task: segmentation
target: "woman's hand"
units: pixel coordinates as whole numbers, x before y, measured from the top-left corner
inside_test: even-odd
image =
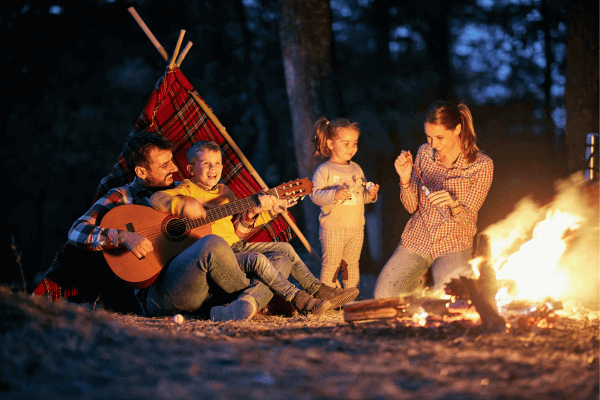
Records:
[[[438,191],[428,194],[427,198],[432,204],[436,204],[442,206],[448,206],[452,208],[456,207],[457,203],[455,199],[445,190]]]
[[[413,159],[410,151],[405,151],[403,150],[397,158],[394,163],[395,168],[400,178],[400,182],[404,185],[409,185],[413,166]]]

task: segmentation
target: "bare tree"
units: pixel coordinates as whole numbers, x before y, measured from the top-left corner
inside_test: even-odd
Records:
[[[566,141],[568,148],[568,166],[570,173],[583,169],[585,160],[585,138],[587,133],[598,132],[599,124],[599,64],[598,37],[599,33],[598,20],[598,2],[587,0],[573,0],[569,3],[568,10],[569,34],[567,41],[567,57],[565,95],[566,125]]]
[[[314,155],[313,136],[313,126],[317,119],[325,114],[327,101],[326,96],[325,83],[331,71],[331,54],[332,32],[331,7],[329,1],[317,0],[283,0],[280,34],[288,99],[290,107],[296,158],[300,175],[311,178],[321,160]],[[309,201],[303,201],[308,241],[312,244],[318,243],[318,208]]]

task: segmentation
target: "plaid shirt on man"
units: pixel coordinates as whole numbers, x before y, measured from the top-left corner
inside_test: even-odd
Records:
[[[119,231],[116,229],[110,229],[100,226],[103,217],[111,210],[118,206],[130,204],[143,205],[150,207],[149,199],[156,190],[152,190],[143,185],[139,179],[135,178],[132,182],[124,186],[112,189],[98,200],[84,215],[75,222],[69,231],[68,236],[68,242],[73,245],[84,249],[96,251],[112,249],[119,247],[118,239]],[[254,220],[248,222],[244,220],[245,213],[240,213],[233,217],[233,225],[239,235],[244,236],[248,234],[252,229],[254,225]]]
[[[142,205],[149,205],[148,198],[152,195],[152,191],[145,186],[136,177],[132,182],[124,186],[109,190],[105,195],[98,199],[94,205],[81,217],[74,223],[68,233],[68,242],[73,245],[84,249],[97,251],[111,249],[115,248],[119,246],[118,239],[119,230],[115,229],[110,229],[99,226],[103,217],[111,210],[121,205],[133,204]]]
[[[400,190],[400,199],[407,211],[413,214],[406,226],[401,238],[401,244],[423,257],[430,255],[434,259],[451,252],[469,249],[473,244],[473,238],[477,230],[476,224],[478,213],[485,199],[492,182],[493,174],[493,161],[487,156],[479,152],[476,161],[468,165],[462,152],[449,170],[445,167],[430,144],[424,144],[419,149],[414,164],[409,187]],[[432,203],[427,200],[423,186],[427,187],[430,192],[445,190],[462,204],[462,212],[453,217],[449,206],[441,207],[448,218],[447,222]],[[419,173],[423,181],[419,180]]]

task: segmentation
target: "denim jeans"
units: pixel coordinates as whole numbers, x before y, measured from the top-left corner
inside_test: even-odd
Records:
[[[282,274],[288,269],[289,273],[308,294],[314,294],[319,288],[321,284],[320,280],[315,277],[298,255],[291,244],[286,242],[247,242],[242,240],[232,245],[233,252],[255,252],[267,255],[272,261],[282,265],[276,267]]]
[[[375,286],[374,297],[376,299],[392,297],[413,292],[417,288],[419,277],[425,273],[431,265],[434,285],[433,290],[435,291],[443,289],[445,284],[449,283],[451,279],[461,276],[471,276],[472,270],[468,262],[471,257],[471,249],[448,253],[441,256],[433,260],[430,255],[424,258],[415,253],[403,246],[399,245],[380,273]]]
[[[210,299],[213,305],[223,304],[236,298],[242,299],[250,297],[254,299],[259,310],[266,306],[273,296],[273,291],[290,302],[298,292],[298,288],[286,279],[290,272],[295,270],[295,279],[305,284],[315,292],[321,284],[311,273],[288,243],[251,243],[239,242],[230,247],[224,239],[215,235],[209,235],[200,239],[170,262],[163,270],[155,282],[147,291],[143,302],[146,314],[150,316],[169,315],[176,313],[194,313]],[[219,298],[213,298],[214,293],[225,294]],[[265,251],[262,255],[258,250]]]
[[[286,256],[281,253],[271,253],[263,254],[255,252],[242,252],[234,254],[238,261],[239,267],[247,276],[251,278],[249,286],[236,298],[255,302],[258,310],[260,310],[266,306],[272,298],[274,293],[278,294],[286,300],[291,302],[299,291],[297,287],[287,280],[290,270],[290,264],[285,262]]]
[[[171,315],[177,313],[195,313],[211,296],[211,287],[217,286],[220,292],[231,294],[241,291],[249,286],[250,280],[240,268],[236,257],[228,243],[220,237],[215,235],[207,235],[196,242],[172,260],[161,272],[157,279],[150,288],[146,289],[145,296],[142,303],[148,316]]]

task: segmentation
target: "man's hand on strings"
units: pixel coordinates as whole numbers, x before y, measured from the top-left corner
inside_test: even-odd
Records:
[[[135,232],[124,231],[120,231],[118,238],[119,244],[122,244],[139,259],[145,256],[149,253],[153,251],[153,246],[151,242],[145,237]]]

